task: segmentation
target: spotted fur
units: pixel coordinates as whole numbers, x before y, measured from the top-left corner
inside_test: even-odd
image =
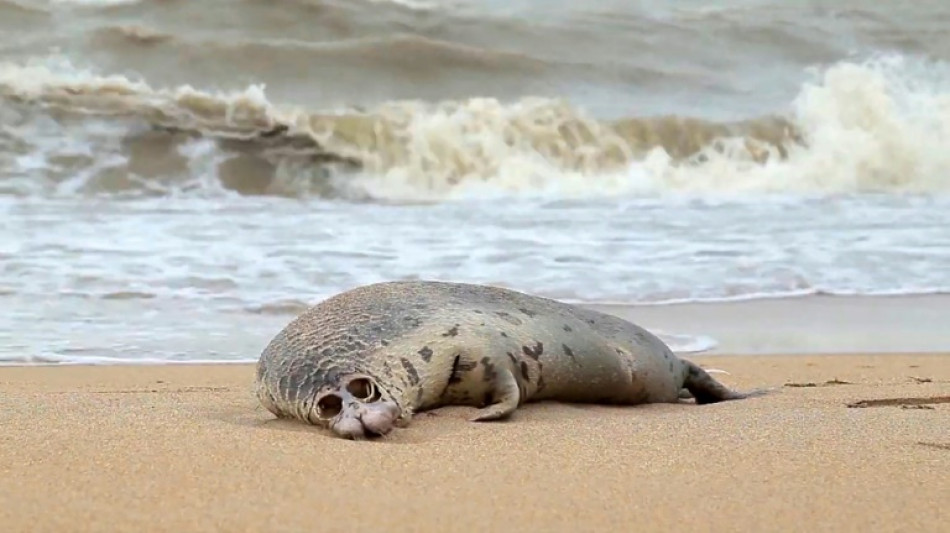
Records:
[[[319,389],[337,384],[341,378],[357,372],[372,376],[408,421],[413,413],[453,404],[481,406],[474,420],[488,420],[507,417],[520,405],[531,401],[554,400],[572,402],[627,404],[677,402],[686,390],[701,404],[745,398],[751,394],[729,390],[696,364],[676,356],[658,337],[629,321],[585,308],[501,288],[480,285],[427,281],[377,283],[346,291],[317,304],[289,323],[265,348],[258,363],[256,377],[258,399],[274,415],[309,421],[312,403]]]

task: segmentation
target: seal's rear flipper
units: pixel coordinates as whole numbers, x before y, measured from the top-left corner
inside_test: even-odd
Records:
[[[490,395],[492,403],[481,409],[470,420],[474,422],[500,420],[510,417],[521,403],[520,389],[517,380],[510,370],[504,368],[497,376]]]
[[[714,379],[707,371],[690,361],[685,361],[689,369],[684,384],[685,391],[680,391],[680,398],[684,398],[684,392],[688,392],[695,400],[697,404],[705,404],[731,400],[737,400],[765,394],[766,390],[760,390],[745,392],[734,391]]]

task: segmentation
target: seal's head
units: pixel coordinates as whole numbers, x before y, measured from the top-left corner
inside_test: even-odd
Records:
[[[310,416],[313,421],[328,428],[341,437],[355,439],[378,437],[387,434],[396,426],[401,415],[401,409],[385,390],[379,387],[377,381],[369,375],[358,373],[342,376],[335,386],[324,387],[316,395]]]

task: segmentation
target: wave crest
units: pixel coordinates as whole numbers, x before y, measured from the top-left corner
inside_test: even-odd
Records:
[[[946,64],[889,56],[858,63],[840,63],[815,74],[784,113],[728,123],[678,116],[640,116],[601,121],[564,101],[529,97],[512,103],[486,98],[430,103],[414,101],[388,102],[371,109],[326,110],[276,105],[268,100],[262,85],[231,93],[204,91],[188,86],[161,89],[120,75],[100,76],[60,60],[0,65],[0,107],[20,125],[0,137],[7,153],[0,161],[11,181],[0,185],[0,190],[27,193],[35,192],[37,174],[43,174],[47,188],[62,191],[62,176],[87,173],[87,181],[78,188],[98,192],[220,187],[248,194],[330,195],[382,200],[438,200],[484,194],[551,193],[565,196],[674,193],[909,191],[948,191],[950,179],[943,170],[950,164],[950,71]],[[78,136],[68,147],[50,137],[62,137],[50,121]],[[58,161],[62,172],[52,172],[50,161]]]

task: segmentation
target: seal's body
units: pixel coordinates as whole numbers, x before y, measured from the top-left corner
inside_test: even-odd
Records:
[[[263,406],[279,417],[293,418],[332,429],[341,436],[356,438],[386,434],[395,425],[406,425],[413,413],[448,405],[470,405],[482,407],[473,420],[483,421],[507,417],[522,403],[545,400],[584,403],[627,404],[678,402],[684,389],[701,404],[749,397],[726,388],[696,364],[677,357],[659,338],[644,329],[618,317],[545,298],[490,286],[428,281],[378,283],[349,290],[321,302],[292,321],[264,349],[257,367],[257,395]]]

